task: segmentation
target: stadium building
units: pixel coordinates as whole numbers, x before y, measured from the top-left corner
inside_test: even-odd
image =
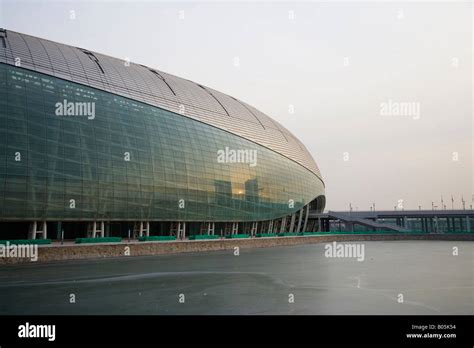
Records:
[[[279,123],[242,101],[200,84],[148,67],[101,54],[0,28],[0,224],[1,238],[57,238],[62,230],[66,239],[81,236],[126,236],[129,229],[136,235],[175,235],[181,239],[193,234],[225,234],[314,231],[318,229],[317,220],[309,220],[309,211],[321,212],[325,206],[324,186],[318,166],[304,145]]]

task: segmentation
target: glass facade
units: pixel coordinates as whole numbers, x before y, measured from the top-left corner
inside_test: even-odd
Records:
[[[0,218],[6,220],[75,220],[246,221],[259,221],[273,219],[295,212],[324,192],[323,183],[315,174],[292,160],[262,146],[228,132],[172,112],[110,93],[36,72],[0,63]],[[256,163],[219,163],[218,152],[226,150],[256,151]],[[57,115],[58,104],[64,102],[93,105],[94,116],[79,115],[77,107],[71,115]]]

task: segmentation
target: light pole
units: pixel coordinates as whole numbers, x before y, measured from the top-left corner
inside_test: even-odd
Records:
[[[350,216],[352,219],[352,205],[353,204],[349,203],[350,212]],[[355,231],[354,230],[354,225],[352,221],[350,223],[351,228],[351,232]]]

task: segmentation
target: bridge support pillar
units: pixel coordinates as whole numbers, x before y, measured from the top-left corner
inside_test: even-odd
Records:
[[[200,224],[200,235],[206,234],[209,235],[214,235],[215,225],[215,223],[213,222],[204,222]]]
[[[280,233],[284,233],[286,230],[286,228],[287,216],[284,216],[281,220]]]
[[[258,222],[252,222],[252,224],[250,232],[251,236],[253,237],[257,234],[258,228]]]
[[[178,234],[180,239],[185,239],[186,235],[186,222],[179,222],[178,225]]]
[[[267,233],[272,233],[273,229],[273,225],[274,221],[272,220],[270,220],[269,223]]]
[[[304,208],[301,208],[298,215],[298,222],[297,227],[295,232],[300,232],[301,224],[302,224],[302,220]]]
[[[88,222],[87,235],[90,238],[103,237],[105,236],[105,225],[103,221],[99,222],[98,221]]]
[[[307,225],[309,216],[309,204],[307,204],[306,208],[306,212],[304,221],[303,228],[302,232],[306,232]]]
[[[213,222],[209,222],[208,225],[208,231],[207,231],[209,235],[214,235],[215,233],[215,223]]]
[[[37,235],[41,235],[41,239],[47,239],[47,225],[46,221],[33,221],[32,223],[31,221],[29,228],[28,239],[37,239]]]
[[[172,222],[171,225],[170,231],[170,235],[175,235],[176,237],[176,239],[184,239],[186,234],[186,222]]]
[[[238,223],[234,222],[232,224],[232,230],[231,234],[233,235],[238,234]]]
[[[134,225],[133,232],[134,238],[146,236],[147,238],[149,235],[150,230],[150,226],[149,222],[145,222],[141,221],[139,222],[135,222]]]
[[[289,231],[291,233],[293,232],[295,224],[296,216],[297,215],[293,214],[291,215],[291,219]]]

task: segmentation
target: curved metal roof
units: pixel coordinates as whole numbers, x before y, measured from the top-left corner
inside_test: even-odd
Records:
[[[126,64],[124,60],[55,42],[8,30],[0,29],[0,62],[15,66],[15,59],[20,57],[21,67],[116,94],[177,113],[227,131],[266,147],[291,159],[313,172],[322,180],[318,166],[304,145],[283,126],[263,113],[242,101],[213,89],[182,78],[141,65],[133,63]]]

